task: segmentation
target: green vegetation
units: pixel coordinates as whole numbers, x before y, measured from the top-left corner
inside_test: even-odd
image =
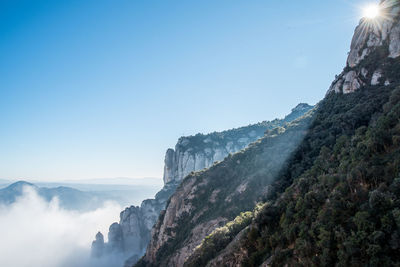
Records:
[[[364,83],[369,85],[372,74],[379,67],[383,74],[381,81],[390,81],[389,86],[366,86],[348,95],[331,93],[324,98],[313,111],[293,123],[272,129],[262,138],[247,148],[204,171],[188,176],[184,183],[192,179],[198,188],[190,202],[193,208],[178,220],[169,241],[157,251],[156,266],[164,266],[175,252],[184,246],[196,226],[219,217],[226,218],[229,222],[212,232],[186,261],[186,266],[259,266],[264,263],[270,266],[400,266],[400,68],[400,59],[387,59],[387,45],[375,50],[354,69],[359,72],[362,67],[369,71]],[[266,203],[252,212],[247,213],[259,201]]]
[[[390,86],[369,86],[347,95],[331,93],[320,103],[315,111],[285,127],[272,130],[263,138],[246,149],[228,158],[205,171],[193,174],[185,179],[194,179],[199,187],[192,202],[193,211],[181,217],[173,231],[175,235],[158,251],[156,265],[163,265],[176,250],[183,246],[195,226],[220,216],[228,218],[231,222],[219,228],[206,238],[187,261],[186,266],[204,266],[217,259],[217,265],[227,265],[240,259],[242,266],[258,266],[265,262],[274,266],[400,266],[400,175],[400,87],[393,82]],[[255,213],[240,213],[249,209],[261,200],[266,204]],[[386,74],[391,81],[400,80],[399,73]],[[236,195],[237,187],[245,183],[247,188],[242,192]],[[209,202],[216,189],[222,189],[214,198],[216,202]],[[242,214],[235,220],[236,214]]]
[[[259,123],[220,132],[215,132],[208,134],[198,134],[186,137],[182,137],[180,141],[185,140],[184,147],[190,147],[194,151],[202,151],[206,148],[214,149],[216,145],[226,147],[229,142],[239,147],[245,147],[249,142],[236,142],[241,138],[248,138],[250,142],[256,141],[258,139],[263,136],[266,131],[279,127],[284,127],[288,123],[302,116],[314,107],[304,103],[301,103],[295,107],[289,115],[282,119],[275,119],[271,121],[264,121]]]
[[[154,266],[163,266],[167,265],[169,258],[179,249],[185,246],[185,242],[192,237],[192,231],[197,225],[221,218],[225,221],[234,220],[236,216],[242,212],[253,210],[256,204],[263,200],[263,196],[268,193],[269,186],[279,173],[287,160],[304,137],[312,118],[312,111],[303,117],[278,129],[267,132],[264,137],[252,144],[247,148],[226,158],[221,162],[217,163],[205,170],[189,174],[177,189],[179,192],[188,183],[194,180],[193,186],[196,190],[193,198],[181,200],[192,207],[190,212],[182,215],[176,220],[173,228],[167,229],[171,237],[157,251]],[[135,266],[150,266],[143,259]],[[225,241],[216,246],[217,250],[222,249]]]
[[[253,218],[258,215],[258,214],[265,204],[260,203],[256,207],[253,212],[243,212],[232,221],[228,222],[225,226],[218,228],[205,238],[200,246],[196,250],[192,256],[185,262],[185,266],[190,267],[203,266],[207,264],[209,260],[213,258],[231,242],[236,236],[240,232],[247,227],[251,223]]]
[[[184,264],[189,267],[204,266],[210,259],[214,258],[219,251],[223,249],[226,245],[230,243],[235,236],[243,229],[250,224],[253,217],[252,212],[246,212],[242,213],[232,221],[228,223],[224,226],[213,231],[214,232],[205,238],[202,243],[197,249],[191,259]]]
[[[330,95],[322,102],[307,136],[276,184],[275,202],[260,212],[243,242],[243,247],[250,253],[242,265],[247,266],[257,266],[268,259],[272,266],[282,266],[286,264],[293,266],[395,266],[400,264],[400,177],[400,88],[388,87],[371,87],[349,95]],[[292,183],[288,188],[282,185]]]

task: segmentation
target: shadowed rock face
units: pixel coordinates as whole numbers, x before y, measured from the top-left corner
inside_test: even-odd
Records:
[[[165,156],[164,167],[164,173],[163,178],[164,184],[165,184],[173,180],[174,179],[175,169],[176,164],[175,163],[175,151],[172,149],[168,149]]]
[[[153,229],[151,241],[145,255],[136,266],[184,266],[189,262],[189,266],[216,266],[241,266],[249,251],[243,248],[240,243],[243,236],[239,234],[217,257],[201,265],[193,265],[197,256],[207,258],[207,255],[194,255],[196,249],[209,239],[214,230],[233,218],[227,210],[237,208],[234,206],[243,205],[244,197],[232,200],[236,196],[245,196],[251,181],[260,173],[265,181],[273,168],[272,163],[269,168],[264,168],[270,161],[278,165],[283,163],[278,160],[260,156],[263,152],[265,156],[274,151],[276,156],[282,154],[282,144],[287,145],[287,141],[295,136],[301,140],[303,133],[307,128],[304,124],[304,128],[297,128],[298,134],[287,138],[285,131],[270,134],[270,139],[266,136],[248,147],[243,153],[243,157],[247,161],[244,169],[244,160],[236,160],[236,156],[243,152],[233,155],[234,160],[229,157],[222,162],[204,171],[188,175],[171,198],[166,208],[161,214],[157,223]],[[346,67],[342,73],[337,77],[328,91],[330,99],[335,99],[334,94],[329,94],[333,91],[337,93],[348,94],[367,86],[374,89],[381,88],[387,89],[389,85],[398,83],[398,71],[400,67],[398,60],[400,53],[400,9],[398,0],[381,1],[381,8],[383,15],[374,22],[366,19],[361,20],[360,24],[355,31]],[[170,152],[168,162],[177,166],[168,166],[168,170],[179,174],[185,167],[190,169],[196,165],[198,152],[203,154],[205,150],[190,151],[191,158],[181,149],[190,143],[186,140],[179,140],[183,142],[175,149],[175,153]],[[261,184],[257,183],[258,187],[253,187],[250,191],[255,195],[262,193],[268,197],[268,190],[260,190]],[[266,214],[263,220],[268,221],[268,216],[273,215],[275,210],[273,205],[270,214]],[[296,174],[298,165],[291,166],[291,174]],[[314,126],[314,138],[318,138],[318,126]],[[283,143],[277,145],[276,141],[272,141],[277,135]],[[296,156],[300,160],[304,151],[300,149]],[[261,266],[269,266],[272,260],[268,259]],[[276,180],[277,188],[286,181]],[[219,244],[217,240],[211,248],[215,250]],[[285,148],[288,155],[294,146]],[[301,190],[297,187],[293,195],[298,194]],[[276,222],[283,218],[277,215]],[[230,186],[235,183],[234,191]],[[214,182],[218,180],[225,181],[220,183]],[[364,113],[369,114],[368,107]],[[242,209],[233,214],[238,215]],[[324,110],[330,110],[328,105]],[[254,200],[250,197],[245,200]],[[235,166],[233,162],[240,164]]]
[[[164,177],[164,186],[156,195],[154,199],[148,199],[143,201],[140,207],[131,206],[120,213],[120,222],[113,224],[110,228],[110,232],[113,237],[122,237],[113,239],[113,244],[105,244],[106,249],[104,254],[117,252],[129,260],[129,265],[145,253],[146,248],[150,241],[151,231],[161,212],[165,207],[168,200],[185,177],[192,172],[202,170],[211,166],[217,161],[221,161],[227,156],[243,149],[253,142],[262,137],[267,130],[284,125],[288,122],[299,118],[314,107],[303,103],[292,109],[291,113],[283,119],[268,121],[222,132],[217,132],[205,135],[199,134],[192,136],[180,138],[174,149],[168,149],[165,156]],[[111,249],[109,246],[118,248],[120,249]]]
[[[238,195],[243,194],[254,176],[260,174],[266,178],[270,169],[262,169],[268,161],[260,156],[262,152],[274,150],[276,143],[266,137],[248,147],[243,153],[248,165],[244,168],[232,164],[231,157],[202,172],[188,175],[172,197],[153,230],[153,237],[145,255],[136,266],[254,266],[337,265],[344,266],[355,265],[364,266],[368,265],[397,266],[399,261],[398,251],[399,245],[398,228],[383,229],[386,225],[378,214],[393,214],[393,210],[398,213],[398,203],[389,187],[398,188],[398,170],[391,172],[390,167],[393,161],[397,167],[399,142],[391,142],[392,136],[398,136],[399,126],[400,40],[400,14],[399,1],[381,1],[382,17],[373,24],[363,19],[355,32],[345,70],[334,81],[325,99],[321,101],[314,115],[316,119],[308,130],[306,142],[302,141],[290,161],[285,163],[283,172],[278,176],[275,185],[281,192],[268,199],[263,211],[238,233],[224,223],[232,219],[226,210],[237,205],[243,205],[243,201],[234,201],[229,205],[230,198],[220,197],[231,190],[229,185],[235,182],[234,177],[243,183],[235,188]],[[376,144],[370,133],[382,132],[388,130],[386,138],[388,147],[363,153],[360,152]],[[354,166],[362,166],[366,169],[375,169],[385,176],[379,182],[375,181],[376,173],[370,172],[359,180],[350,178],[349,173],[358,168]],[[371,235],[381,233],[382,249],[379,254],[370,255],[370,239],[361,240],[360,236]],[[374,226],[367,230],[355,225],[349,226],[349,222],[356,221],[359,214],[371,216],[366,221]],[[372,206],[373,198],[383,199],[385,195],[397,206]],[[311,238],[316,228],[323,229],[327,234],[326,242],[321,242],[323,230]],[[342,150],[335,159],[332,152],[342,145]],[[277,130],[276,135],[286,141],[285,134]],[[214,182],[227,177],[231,180],[220,184]],[[326,189],[327,177],[332,178],[330,189]],[[282,146],[275,150],[275,155],[282,154]],[[252,188],[253,194],[257,194],[260,186]],[[350,141],[345,145],[341,144],[342,137]],[[356,237],[360,239],[348,247],[346,243],[350,244]],[[219,205],[212,205],[219,195]],[[341,229],[340,235],[333,234],[337,229]],[[328,164],[322,168],[322,159]],[[394,219],[389,223],[400,225]],[[337,95],[333,92],[351,95]],[[211,230],[219,228],[219,233]],[[362,197],[359,192],[365,190]],[[237,163],[243,165],[244,160]],[[357,198],[352,192],[357,192]]]
[[[192,137],[184,137],[180,138],[175,148],[175,150],[171,149],[168,150],[165,157],[165,163],[164,182],[167,183],[174,181],[180,181],[189,174],[194,171],[202,170],[202,169],[210,167],[214,162],[223,160],[229,153],[234,153],[246,147],[250,143],[261,137],[266,129],[253,130],[243,133],[239,136],[230,137],[226,141],[223,137],[215,136],[211,137],[207,135],[200,135]]]
[[[99,232],[96,234],[95,241],[92,242],[92,246],[91,250],[92,254],[92,257],[98,258],[102,256],[104,252],[104,237],[102,233],[100,232]]]
[[[164,178],[164,184],[175,181],[180,182],[185,177],[192,172],[202,170],[211,166],[217,161],[221,161],[227,156],[243,149],[249,144],[264,136],[265,131],[285,124],[303,115],[313,107],[309,105],[302,103],[294,108],[288,116],[281,120],[275,120],[271,122],[264,122],[218,133],[213,133],[205,135],[201,134],[187,137],[181,137],[174,149],[168,149],[165,156]]]
[[[145,256],[138,266],[182,266],[204,239],[217,228],[224,225],[242,211],[251,210],[262,195],[268,194],[270,185],[289,157],[307,132],[308,125],[312,116],[307,116],[284,127],[279,127],[268,131],[266,135],[243,150],[227,157],[222,161],[209,168],[188,175],[183,181],[169,200],[165,211],[163,211],[152,231],[152,237]]]
[[[123,240],[122,229],[121,225],[117,223],[113,223],[110,227],[109,229],[108,238],[109,242],[108,243],[109,246],[111,251],[119,251],[123,249]]]
[[[400,56],[400,22],[398,18],[400,14],[400,9],[398,1],[392,0],[381,1],[381,9],[382,15],[372,20],[365,18],[362,19],[356,29],[352,40],[346,68],[335,80],[332,84],[328,92],[329,93],[332,91],[345,94],[353,92],[365,85],[390,85],[390,80],[383,78],[386,76],[382,67],[376,64],[368,64],[368,56],[375,53],[377,58],[396,58]]]

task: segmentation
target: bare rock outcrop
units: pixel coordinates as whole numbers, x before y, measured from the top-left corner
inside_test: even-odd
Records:
[[[123,256],[127,260],[126,265],[131,266],[133,262],[144,254],[151,237],[151,232],[161,212],[165,207],[168,200],[187,175],[193,172],[203,170],[212,166],[218,161],[221,161],[230,154],[233,154],[247,147],[250,143],[254,142],[263,136],[267,130],[283,125],[296,119],[303,115],[314,107],[307,104],[302,103],[293,108],[289,115],[282,119],[273,120],[221,132],[216,132],[209,134],[198,134],[193,136],[181,137],[178,141],[174,149],[167,149],[165,157],[164,174],[163,178],[164,182],[164,186],[156,195],[154,199],[148,199],[143,201],[140,207],[131,206],[125,209],[120,215],[120,221],[111,225],[108,234],[109,238],[109,242],[104,244],[105,249],[101,251],[105,255],[111,253],[115,253]],[[170,208],[176,203],[176,209],[169,208],[163,218],[170,224],[177,216],[190,211],[190,205],[183,204],[175,197],[170,200]],[[214,229],[214,224],[210,227],[205,227],[210,231],[201,231],[193,238],[198,238],[199,243],[204,236]],[[181,197],[183,199],[190,199],[197,187],[188,186],[186,182],[184,187],[192,193]],[[186,252],[182,249],[176,261],[181,261]],[[92,253],[101,257],[101,252],[97,251]],[[161,233],[170,229],[160,229]],[[160,240],[160,244],[164,244],[164,240]],[[193,239],[193,245],[198,243]],[[226,220],[221,217],[221,221]],[[92,249],[96,250],[95,245]],[[159,236],[167,236],[162,234]]]
[[[118,252],[123,250],[123,240],[122,229],[121,225],[117,223],[113,223],[109,228],[108,239],[108,246],[110,251],[116,251]]]
[[[92,243],[91,251],[92,253],[92,257],[98,258],[102,256],[104,252],[104,248],[105,246],[104,241],[104,237],[102,233],[100,232],[98,232],[95,237],[95,239]]]
[[[245,202],[255,204],[257,194],[266,195],[270,188],[268,182],[273,181],[276,174],[285,163],[286,156],[292,155],[294,147],[299,144],[309,128],[309,122],[305,122],[301,127],[295,127],[290,130],[277,128],[242,151],[226,158],[222,161],[203,171],[189,174],[186,178],[180,176],[196,170],[197,160],[203,164],[211,154],[213,160],[226,153],[228,147],[236,147],[233,141],[198,137],[194,142],[189,138],[180,139],[175,150],[170,150],[165,162],[170,164],[167,169],[170,173],[168,180],[177,179],[183,181],[170,199],[152,231],[152,237],[145,255],[138,264],[142,266],[184,266],[187,262],[194,264],[189,260],[196,257],[196,251],[201,245],[201,241],[212,238],[212,232],[226,222],[233,219],[233,215],[246,210]],[[399,1],[387,0],[381,2],[381,11],[383,15],[373,22],[366,19],[361,20],[360,25],[356,28],[346,66],[343,72],[336,77],[328,92],[348,94],[365,87],[391,84],[390,76],[385,68],[386,63],[400,56],[400,14]],[[248,251],[242,248],[240,242],[241,236],[246,230],[245,228],[209,262],[207,266],[241,266]],[[269,266],[274,258],[268,257],[260,266]],[[252,137],[248,132],[247,136],[236,138],[237,142]],[[275,216],[275,208],[271,207],[272,216]],[[206,146],[215,141],[213,148]],[[278,186],[282,186],[281,181],[277,181]],[[298,157],[302,157],[300,149]],[[264,214],[266,220],[270,217]],[[210,245],[211,249],[218,247]],[[208,156],[198,157],[203,154]],[[217,149],[219,154],[215,156]],[[292,144],[288,143],[297,140]]]
[[[335,79],[327,93],[333,92],[347,94],[355,91],[365,85],[370,85],[374,86],[382,84],[387,85],[391,83],[385,79],[380,79],[386,76],[384,69],[374,64],[369,64],[368,58],[373,56],[373,63],[376,63],[376,58],[396,58],[400,56],[400,22],[397,18],[400,14],[400,7],[398,1],[388,0],[380,2],[381,15],[373,19],[365,18],[361,19],[360,23],[355,30],[347,60],[347,65],[343,72]]]
[[[284,127],[278,127],[268,131],[265,136],[250,145],[244,150],[227,157],[222,161],[215,164],[211,167],[198,172],[193,172],[186,177],[169,200],[165,211],[162,212],[152,231],[152,236],[145,255],[138,266],[184,266],[187,260],[192,257],[197,247],[201,245],[204,239],[217,229],[233,219],[239,213],[251,209],[262,195],[266,194],[271,183],[279,172],[286,160],[306,134],[306,130],[310,121],[308,117]]]
[[[239,128],[217,133],[213,133],[205,135],[199,134],[192,136],[180,138],[174,149],[168,149],[165,156],[164,178],[164,183],[179,182],[185,177],[192,172],[202,170],[211,166],[216,162],[222,160],[227,156],[243,149],[249,144],[257,140],[263,136],[266,130],[274,128],[299,117],[304,114],[312,108],[310,105],[302,103],[294,108],[288,116],[281,120],[275,120],[271,122],[264,122]]]

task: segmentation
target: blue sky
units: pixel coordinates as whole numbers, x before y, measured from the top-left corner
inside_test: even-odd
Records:
[[[53,180],[110,177],[162,177],[164,150],[174,146],[179,136],[223,130],[284,116],[299,102],[314,104],[322,99],[335,75],[343,70],[354,28],[361,16],[360,7],[373,1],[319,0],[291,1],[231,0],[175,1],[103,0],[35,1],[1,0],[0,8],[0,178]]]

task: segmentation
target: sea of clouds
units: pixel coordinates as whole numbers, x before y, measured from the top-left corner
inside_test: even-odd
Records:
[[[78,212],[70,211],[60,208],[57,198],[48,203],[39,196],[32,188],[25,187],[23,196],[18,199],[15,203],[7,206],[0,206],[0,266],[25,267],[71,267],[69,266],[80,267],[111,265],[103,260],[101,263],[90,258],[90,251],[91,243],[96,233],[100,230],[103,234],[108,232],[108,228],[111,223],[119,220],[119,214],[122,209],[117,203],[108,202],[101,208],[87,212]]]

